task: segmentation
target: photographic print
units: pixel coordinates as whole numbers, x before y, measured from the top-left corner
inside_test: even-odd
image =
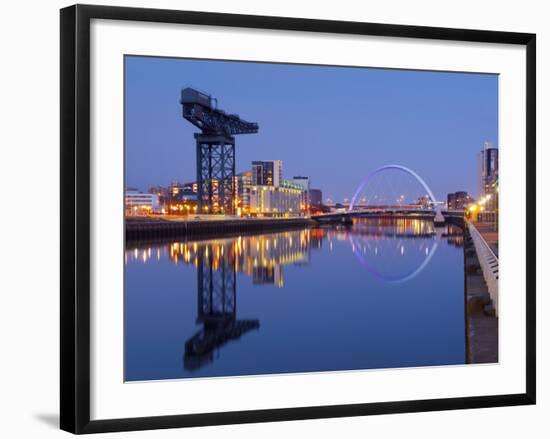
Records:
[[[139,381],[464,365],[498,362],[498,254],[499,202],[498,75],[494,74],[158,57],[126,55],[124,61],[124,209],[126,239],[124,253],[124,381]]]

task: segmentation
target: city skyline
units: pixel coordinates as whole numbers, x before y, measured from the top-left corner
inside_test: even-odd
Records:
[[[446,200],[447,193],[462,190],[477,195],[477,178],[476,157],[487,140],[498,146],[498,79],[497,75],[408,71],[364,68],[313,66],[133,57],[126,57],[125,129],[126,133],[126,185],[146,191],[149,187],[168,184],[174,180],[185,182],[195,180],[195,146],[193,135],[197,130],[183,120],[178,99],[181,88],[190,84],[218,98],[220,108],[260,124],[259,133],[237,137],[236,173],[250,170],[253,160],[282,160],[285,168],[283,179],[291,179],[296,175],[309,175],[313,185],[323,190],[323,197],[339,201],[350,197],[369,170],[388,163],[400,163],[415,169],[424,178],[439,200]]]

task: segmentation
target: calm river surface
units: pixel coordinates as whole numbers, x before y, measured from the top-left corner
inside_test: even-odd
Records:
[[[323,228],[193,241],[175,241],[167,243],[128,243],[125,255],[125,375],[126,381],[363,369],[460,364],[465,363],[464,289],[462,232],[453,226],[435,229],[432,222],[415,219],[359,219],[349,228]]]

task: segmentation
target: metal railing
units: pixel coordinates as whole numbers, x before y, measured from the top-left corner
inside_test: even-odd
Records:
[[[477,255],[483,274],[496,315],[498,316],[498,289],[499,267],[498,257],[494,253],[479,231],[477,229],[470,221],[467,221],[468,227]]]

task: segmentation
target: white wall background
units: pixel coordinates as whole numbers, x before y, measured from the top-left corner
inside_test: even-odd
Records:
[[[3,4],[0,41],[2,53],[0,72],[0,186],[4,203],[0,206],[0,401],[0,434],[4,437],[61,437],[67,434],[57,430],[58,414],[58,375],[59,195],[59,120],[58,116],[59,92],[59,9],[71,3],[57,0],[46,2],[28,1]],[[538,58],[538,216],[538,384],[538,406],[322,420],[116,434],[108,437],[159,437],[217,438],[221,436],[260,437],[400,437],[415,438],[514,437],[545,438],[550,436],[550,380],[547,376],[550,349],[548,343],[550,326],[543,316],[548,307],[544,295],[550,284],[543,274],[550,261],[543,250],[550,244],[548,233],[540,226],[550,217],[550,209],[544,206],[550,183],[550,175],[542,173],[550,164],[549,153],[542,148],[548,141],[550,91],[547,80],[550,76],[550,12],[543,1],[525,0],[518,2],[467,0],[448,2],[433,0],[388,0],[383,2],[279,0],[260,1],[246,0],[223,0],[93,1],[89,3],[331,19],[528,32],[537,32]]]

